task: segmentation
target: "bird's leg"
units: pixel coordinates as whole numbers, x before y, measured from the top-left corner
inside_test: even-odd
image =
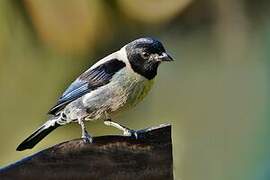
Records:
[[[84,124],[83,119],[79,118],[78,121],[78,122],[81,126],[82,134],[82,138],[85,143],[92,143],[93,140],[89,133],[88,133]]]
[[[138,138],[138,136],[136,131],[134,130],[132,130],[120,124],[115,122],[110,119],[106,119],[105,121],[104,119],[104,123],[105,125],[114,127],[122,131],[123,131],[123,135],[126,136],[134,136],[137,140]]]

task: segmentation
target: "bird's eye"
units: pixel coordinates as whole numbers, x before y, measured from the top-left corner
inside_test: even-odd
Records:
[[[150,56],[150,54],[146,52],[142,52],[141,56],[142,56],[143,59],[148,59]]]

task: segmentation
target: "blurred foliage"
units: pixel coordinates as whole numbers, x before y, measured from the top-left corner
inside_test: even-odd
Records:
[[[265,180],[269,179],[270,123],[269,124],[270,110],[269,86],[270,30],[269,13],[270,3],[266,0],[253,1],[249,0],[227,1],[155,0],[141,1],[116,0],[112,1],[84,0],[60,0],[56,1],[28,0],[23,1],[13,0],[1,0],[0,5],[0,120],[0,164],[3,166],[51,145],[80,136],[80,126],[73,124],[58,129],[31,151],[15,152],[17,145],[46,119],[46,113],[67,86],[83,71],[96,61],[121,47],[126,43],[136,38],[144,36],[152,36],[161,40],[176,60],[173,64],[161,65],[155,86],[148,97],[136,108],[119,117],[120,122],[130,127],[137,129],[162,123],[173,123],[173,131],[175,179],[199,180],[233,180],[248,179]],[[93,135],[115,134],[121,133],[116,130],[106,127],[100,122],[86,124]]]

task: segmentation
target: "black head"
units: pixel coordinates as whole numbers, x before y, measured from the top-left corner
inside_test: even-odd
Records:
[[[166,61],[171,61],[173,60],[166,52],[162,44],[158,40],[151,38],[141,38],[136,40],[135,40],[126,45],[126,47],[127,57],[130,63],[133,70],[148,79],[152,79],[156,76],[158,67],[161,62]]]

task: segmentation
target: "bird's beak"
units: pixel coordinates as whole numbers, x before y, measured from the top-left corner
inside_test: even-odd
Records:
[[[162,54],[158,56],[158,60],[162,62],[165,61],[170,62],[168,61],[173,61],[173,58],[168,54],[164,52]]]

